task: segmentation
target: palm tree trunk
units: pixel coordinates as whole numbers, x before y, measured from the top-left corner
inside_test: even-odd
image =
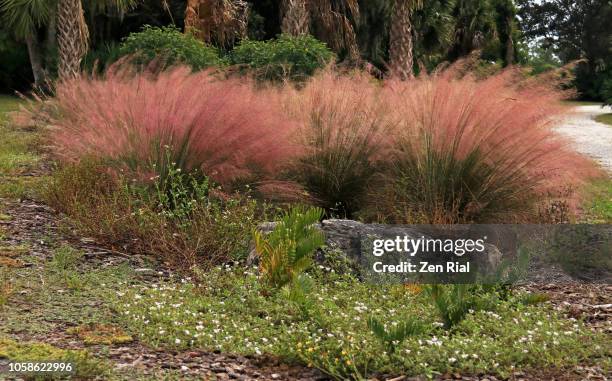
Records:
[[[46,79],[46,73],[43,66],[41,54],[40,49],[40,45],[37,38],[34,34],[29,34],[25,39],[27,47],[34,79],[34,86],[37,90],[44,86]]]
[[[249,3],[243,0],[188,0],[185,15],[185,32],[194,34],[199,39],[207,43],[215,43],[227,48],[232,47],[236,40],[246,37],[248,17],[250,8]]]
[[[60,79],[69,79],[78,76],[80,72],[80,63],[88,48],[88,29],[85,20],[81,0],[59,0],[58,5],[57,18],[59,63],[58,72]]]
[[[413,68],[413,47],[411,19],[412,9],[412,0],[395,0],[394,2],[392,15],[390,35],[389,67],[390,75],[403,80],[414,77]]]
[[[281,28],[282,32],[294,36],[305,35],[309,33],[310,16],[308,8],[305,0],[283,0],[281,5],[282,9],[282,24]]]
[[[46,30],[46,35],[44,43],[44,50],[45,66],[47,70],[53,66],[56,55],[57,43],[57,9],[54,7],[52,7],[49,13],[49,19]]]
[[[185,21],[185,32],[191,33],[199,39],[210,43],[210,25],[202,20],[210,19],[212,12],[212,5],[210,0],[188,0],[186,9],[184,23]]]

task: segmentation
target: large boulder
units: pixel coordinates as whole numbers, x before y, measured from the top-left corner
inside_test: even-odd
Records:
[[[339,251],[358,267],[364,267],[373,259],[372,252],[372,241],[379,239],[393,239],[397,237],[405,237],[416,240],[420,238],[439,237],[442,230],[447,236],[461,237],[482,236],[484,233],[494,237],[495,232],[491,231],[483,233],[482,229],[475,231],[467,225],[445,228],[421,225],[401,225],[367,224],[352,220],[336,219],[329,219],[321,222],[318,226],[325,233],[327,246]],[[485,250],[472,258],[481,273],[493,273],[499,266],[502,260],[502,253],[495,244],[485,243]],[[259,230],[264,233],[272,231],[277,223],[267,222],[259,225]],[[258,261],[258,256],[252,245],[247,262],[252,265],[256,265]],[[319,251],[315,257],[320,262],[325,262],[325,251]],[[423,260],[440,260],[439,256],[435,258],[418,257]]]

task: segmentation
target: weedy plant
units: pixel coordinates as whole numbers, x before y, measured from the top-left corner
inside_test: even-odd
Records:
[[[154,185],[156,201],[161,213],[170,219],[174,219],[179,220],[183,223],[188,223],[191,217],[193,212],[199,204],[208,202],[211,186],[209,178],[203,174],[199,174],[197,170],[190,173],[184,173],[175,163],[171,162],[169,153],[166,158],[166,162],[161,172],[164,173],[155,177]]]
[[[253,232],[256,250],[260,258],[260,265],[263,281],[274,288],[280,288],[297,281],[302,273],[312,265],[312,254],[325,243],[325,238],[323,233],[315,227],[323,215],[323,210],[319,208],[294,207],[284,215],[271,232],[267,235],[257,230]]]
[[[427,326],[414,316],[410,316],[401,321],[396,326],[386,327],[384,324],[374,317],[369,317],[367,323],[368,327],[374,335],[381,343],[384,347],[387,353],[394,353],[396,349],[406,338],[423,334],[427,331]]]

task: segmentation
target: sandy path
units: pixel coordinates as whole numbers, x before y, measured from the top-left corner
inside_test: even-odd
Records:
[[[594,118],[598,115],[612,112],[612,107],[607,107],[603,108],[596,105],[580,106],[575,107],[574,113],[570,115],[555,129],[572,140],[574,147],[577,151],[590,157],[597,161],[606,170],[612,175],[612,126],[596,122]]]

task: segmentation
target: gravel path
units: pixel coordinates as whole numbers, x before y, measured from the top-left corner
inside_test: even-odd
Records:
[[[598,115],[612,112],[612,107],[607,107],[603,108],[596,105],[575,107],[574,113],[570,114],[556,129],[562,134],[571,139],[576,150],[596,160],[608,173],[612,174],[612,126],[596,122],[594,118]]]

